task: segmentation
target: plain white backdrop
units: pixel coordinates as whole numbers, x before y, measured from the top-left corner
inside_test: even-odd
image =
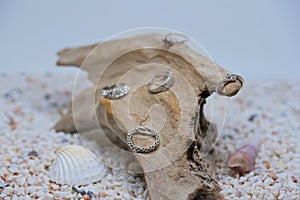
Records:
[[[300,75],[300,1],[294,0],[281,1],[277,0],[251,1],[228,0],[224,1],[213,0],[209,1],[140,1],[136,0],[120,1],[113,0],[109,1],[76,1],[70,0],[60,1],[56,0],[48,1],[29,0],[25,1],[7,0],[0,2],[0,72],[4,73],[17,72],[25,72],[29,73],[54,69],[57,58],[56,52],[63,48],[91,44],[105,39],[120,32],[135,28],[152,27],[170,28],[184,33],[194,39],[204,47],[215,62],[232,71],[241,74],[247,79],[281,79],[285,78],[298,79]]]

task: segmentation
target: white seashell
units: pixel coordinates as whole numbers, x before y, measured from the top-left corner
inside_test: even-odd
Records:
[[[51,180],[59,184],[82,185],[89,184],[98,181],[104,177],[106,173],[105,167],[96,157],[93,153],[81,146],[73,145],[68,145],[56,151],[57,156],[56,160],[52,166],[51,166],[49,175]]]

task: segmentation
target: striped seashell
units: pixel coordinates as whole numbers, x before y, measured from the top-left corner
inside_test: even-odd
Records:
[[[93,153],[81,146],[75,145],[68,145],[56,151],[57,157],[56,155],[56,160],[50,169],[49,175],[50,179],[58,184],[83,185],[89,184],[98,181],[104,177],[106,173],[106,169],[104,165],[99,161]]]

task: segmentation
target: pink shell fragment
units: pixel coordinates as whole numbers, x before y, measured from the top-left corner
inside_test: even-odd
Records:
[[[235,152],[229,155],[228,161],[227,162],[227,166],[231,169],[241,174],[243,174],[249,172],[254,168],[255,160],[257,156],[260,142],[259,140],[253,140],[253,141],[247,144],[240,148]]]

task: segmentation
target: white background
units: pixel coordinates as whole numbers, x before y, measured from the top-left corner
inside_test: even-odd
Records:
[[[296,79],[300,77],[300,1],[294,0],[288,0],[246,1],[234,0],[219,1],[215,0],[205,1],[165,1],[158,0],[144,1],[136,0],[118,1],[114,0],[106,1],[75,1],[71,0],[63,1],[56,0],[46,1],[30,0],[24,1],[9,0],[0,2],[0,73],[21,72],[26,72],[30,73],[54,69],[57,58],[56,52],[62,48],[90,44],[98,42],[122,31],[134,28],[149,27],[160,27],[173,29],[184,33],[196,40],[206,49],[214,61],[233,72],[239,73],[247,79],[268,79],[287,78]]]

